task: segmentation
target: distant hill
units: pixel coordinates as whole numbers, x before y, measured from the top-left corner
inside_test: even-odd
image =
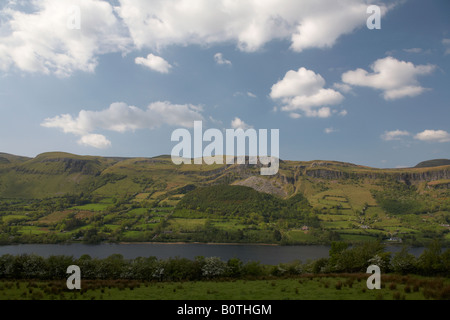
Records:
[[[58,152],[40,154],[34,158],[23,157],[0,153],[0,198],[34,198],[57,197],[66,194],[79,194],[83,192],[97,195],[101,197],[128,196],[158,193],[175,195],[186,186],[204,187],[215,185],[243,185],[260,192],[271,194],[286,199],[300,191],[311,197],[320,190],[320,183],[337,182],[326,187],[337,191],[344,185],[356,186],[365,180],[367,184],[363,188],[370,200],[370,189],[378,184],[378,180],[391,179],[408,184],[426,183],[450,179],[450,167],[433,167],[450,160],[435,160],[424,162],[421,167],[398,169],[381,169],[334,161],[280,161],[280,170],[276,176],[264,177],[260,175],[259,165],[178,165],[173,164],[169,155],[150,158],[135,158],[84,156]]]
[[[415,166],[415,168],[421,168],[434,167],[450,165],[450,160],[448,159],[433,159],[435,160],[430,160],[422,162]]]
[[[30,158],[21,156],[11,155],[13,154],[1,153],[0,151],[0,163],[18,163],[26,161],[32,159]]]

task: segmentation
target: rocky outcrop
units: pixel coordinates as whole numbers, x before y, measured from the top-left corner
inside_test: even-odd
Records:
[[[324,169],[309,169],[311,170],[306,170],[306,175],[313,178],[329,179],[333,180],[340,179],[345,179],[349,178],[349,174],[345,172],[336,170]]]
[[[411,170],[403,172],[385,170],[381,170],[378,172],[361,172],[355,171],[350,174],[344,171],[324,168],[310,169],[306,169],[306,175],[315,178],[335,180],[340,179],[347,179],[352,177],[374,179],[384,179],[389,178],[409,184],[416,182],[432,181],[450,179],[450,166],[448,166],[439,170],[417,171]]]
[[[279,196],[280,197],[286,197],[288,193],[284,190],[279,182],[256,176],[252,176],[242,181],[236,182],[233,184],[236,185],[245,186],[250,187],[259,192],[261,192]]]
[[[411,183],[416,182],[433,181],[445,179],[450,179],[450,170],[446,169],[448,170],[429,171],[423,172],[418,173],[414,172],[403,173],[395,175],[396,180],[404,182],[408,184]]]

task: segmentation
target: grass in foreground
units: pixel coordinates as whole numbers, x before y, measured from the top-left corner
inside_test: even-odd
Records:
[[[147,282],[116,280],[106,280],[82,281],[82,291],[69,291],[66,287],[65,281],[18,281],[4,280],[0,281],[0,300],[40,300],[44,299],[69,300],[202,300],[381,300],[413,300],[436,299],[450,300],[450,279],[434,278],[427,278],[411,276],[386,275],[382,277],[382,288],[378,290],[368,290],[366,285],[367,275],[329,275],[304,275],[300,277],[283,279],[183,282]]]

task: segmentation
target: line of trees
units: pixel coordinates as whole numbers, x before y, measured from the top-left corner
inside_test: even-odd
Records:
[[[82,279],[128,279],[148,281],[191,281],[224,278],[245,279],[272,276],[288,276],[313,273],[365,273],[369,265],[378,265],[384,273],[415,274],[430,276],[450,276],[450,248],[443,252],[438,242],[431,244],[418,259],[407,252],[406,248],[392,256],[380,243],[367,243],[350,248],[345,243],[335,242],[331,247],[328,258],[311,261],[304,263],[299,261],[275,266],[263,265],[258,262],[244,262],[236,258],[231,259],[225,262],[216,257],[198,257],[193,260],[182,258],[173,258],[165,260],[160,260],[154,257],[141,257],[134,259],[126,259],[121,255],[115,254],[103,259],[92,258],[88,255],[84,255],[77,259],[66,256],[52,256],[45,258],[35,255],[4,255],[0,257],[0,279],[22,279],[61,280],[67,278],[67,266],[76,265],[80,267]]]
[[[439,241],[433,241],[418,258],[408,252],[408,248],[405,246],[398,252],[394,254],[385,250],[385,246],[379,242],[369,242],[353,247],[349,248],[347,243],[341,242],[332,242],[329,254],[329,258],[321,259],[312,262],[312,269],[313,273],[335,273],[344,272],[348,273],[361,272],[365,272],[369,265],[378,265],[383,273],[411,274],[415,274],[427,276],[450,276],[450,249],[448,248],[444,251]]]

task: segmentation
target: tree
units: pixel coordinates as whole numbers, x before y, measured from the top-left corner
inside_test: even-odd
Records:
[[[229,259],[227,263],[226,275],[232,277],[238,277],[241,275],[243,266],[243,262],[240,259],[236,258],[231,258],[233,259]]]
[[[335,267],[336,271],[351,272],[365,272],[367,268],[371,263],[371,260],[377,255],[384,261],[388,259],[388,254],[383,252],[385,247],[378,241],[375,242],[368,242],[358,245],[353,248],[342,251],[337,260]]]
[[[404,246],[401,251],[395,254],[391,261],[391,265],[392,269],[395,273],[406,274],[410,274],[414,272],[416,267],[416,259],[413,255],[409,253],[407,248],[408,247]]]
[[[433,275],[441,273],[443,270],[443,265],[441,257],[441,244],[439,240],[435,240],[429,245],[421,255],[418,260],[418,266],[422,274],[427,275]]]
[[[348,243],[344,242],[338,242],[334,241],[331,243],[331,247],[329,251],[329,255],[330,257],[328,263],[330,270],[335,270],[340,256],[342,252],[346,250],[348,247]]]
[[[273,236],[276,241],[280,241],[282,240],[282,236],[281,232],[277,229],[275,229],[273,233]]]

